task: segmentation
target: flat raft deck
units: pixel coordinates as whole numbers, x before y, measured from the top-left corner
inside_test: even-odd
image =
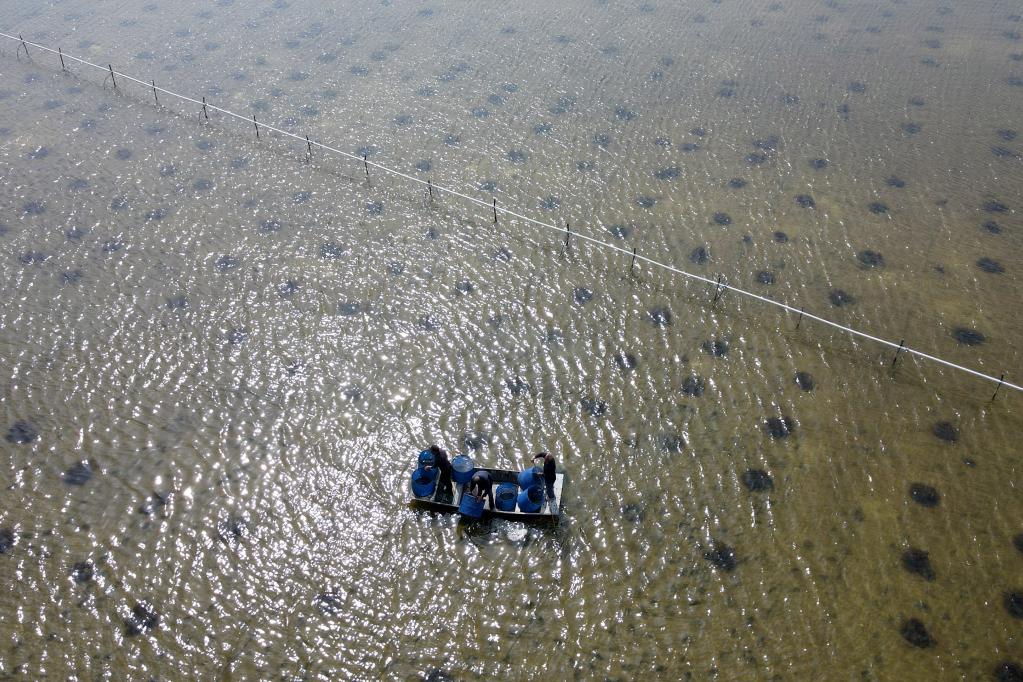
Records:
[[[519,511],[517,505],[514,511],[503,511],[490,508],[489,498],[484,501],[484,510],[495,517],[518,521],[559,520],[564,480],[564,473],[557,473],[554,485],[555,501],[553,508],[549,500],[545,500],[539,512],[529,513]],[[458,512],[465,484],[452,482],[453,494],[450,502],[436,499],[440,489],[439,483],[430,497],[411,496],[410,504],[441,512]],[[489,472],[493,481],[492,492],[496,500],[497,486],[503,483],[516,483],[520,472],[481,467],[476,470]]]

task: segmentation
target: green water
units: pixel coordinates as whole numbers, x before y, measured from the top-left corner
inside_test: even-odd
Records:
[[[891,352],[729,293],[724,295],[612,253],[516,222],[395,179],[299,145],[165,98],[74,65],[65,76],[56,57],[7,43],[0,58],[0,432],[0,567],[0,676],[12,679],[879,679],[1006,679],[1023,660],[1016,595],[1023,592],[1018,393],[951,370]],[[1023,25],[1017,3],[515,3],[88,3],[75,0],[48,5],[0,1],[0,30],[40,42],[385,164],[595,237],[991,374],[1019,382],[1023,183]],[[408,477],[416,452],[430,441],[513,470],[542,448],[555,453],[570,476],[558,529],[499,522],[476,527],[408,508]]]

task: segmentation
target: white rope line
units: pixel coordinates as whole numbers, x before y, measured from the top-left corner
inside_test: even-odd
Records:
[[[456,197],[537,226],[564,234],[568,229],[526,216],[517,212],[446,187],[419,178],[351,153],[256,120],[221,107],[174,92],[115,70],[85,60],[34,42],[24,40],[20,37],[0,32],[0,36],[71,60],[138,84],[147,88],[244,121],[321,149],[335,153],[349,159],[362,162],[367,166]],[[780,308],[788,312],[795,313],[830,327],[945,366],[1023,393],[1021,386],[912,348],[902,343],[896,343],[835,322],[793,306],[726,283],[684,270],[639,254],[635,251],[576,232],[572,233],[576,238],[619,253],[687,278],[709,284]]]

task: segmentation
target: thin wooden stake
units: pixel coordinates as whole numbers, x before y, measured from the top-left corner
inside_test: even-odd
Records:
[[[428,188],[429,196],[432,203],[433,198],[433,194],[432,183],[428,178]]]
[[[59,55],[62,68],[62,71],[67,71],[67,69],[64,61],[62,52],[62,48],[58,47],[58,53]]]
[[[259,132],[258,123],[256,119],[256,117],[253,113],[253,121],[255,129],[257,139],[258,141],[260,137]]]
[[[497,210],[496,202],[496,198],[494,198],[493,201],[493,209],[494,221],[495,225],[498,221]]]
[[[367,180],[368,182],[370,178],[368,167],[368,156],[367,154],[363,154],[365,172]]]
[[[20,45],[16,52],[16,55],[20,55],[21,48],[24,48],[27,58],[31,59],[28,49],[27,45],[24,40],[21,34],[19,34],[18,37],[20,41]]]
[[[630,275],[632,274],[636,260],[637,250],[636,246],[635,248],[634,246],[633,250],[631,262],[630,267]]]
[[[900,341],[899,347],[893,359],[891,367],[894,369],[897,360],[904,346],[904,339]]]
[[[721,285],[723,277],[722,275],[718,275],[714,298],[713,299],[713,303],[716,303],[719,298],[721,290]]]
[[[999,382],[991,398],[992,403],[995,399],[1002,384],[1003,384],[1005,375],[1004,373],[999,376]]]
[[[311,142],[308,135],[306,135],[307,145],[309,158],[310,162],[312,158],[312,151]]]
[[[571,235],[571,233],[570,224],[566,221],[566,230],[565,247],[568,248]]]
[[[153,80],[152,83],[154,98],[155,101],[157,105],[159,104],[158,100],[157,91],[155,84],[155,80]]]
[[[113,86],[116,90],[117,87],[113,69],[111,64],[108,64],[108,66]]]
[[[799,316],[797,320],[797,325],[796,323],[795,329],[798,330],[802,319],[803,319],[804,309],[805,308],[801,307],[800,310]]]
[[[204,97],[202,98],[203,106],[203,113],[207,121],[209,119],[206,102],[206,98]]]

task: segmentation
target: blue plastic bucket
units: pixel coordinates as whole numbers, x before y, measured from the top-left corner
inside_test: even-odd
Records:
[[[456,483],[465,484],[471,480],[475,470],[474,462],[468,455],[458,455],[451,460],[452,474],[452,478]]]
[[[519,494],[517,500],[520,511],[526,513],[535,513],[539,512],[543,505],[545,497],[542,486],[538,485],[534,485],[524,489]]]
[[[536,485],[542,484],[543,476],[542,467],[536,466],[522,471],[518,476],[518,484],[520,488],[524,490]]]
[[[413,493],[416,497],[430,497],[435,491],[438,475],[438,470],[434,468],[427,470],[421,467],[413,471],[411,482]]]
[[[418,456],[418,461],[420,468],[427,465],[432,466],[435,464],[435,455],[428,449],[420,452]]]
[[[514,511],[517,502],[518,490],[518,486],[513,483],[502,483],[497,488],[495,498],[495,504],[498,510],[507,512]]]
[[[461,499],[459,507],[459,511],[463,516],[474,519],[480,519],[484,510],[484,505],[485,497],[477,498],[468,494],[464,494]]]

